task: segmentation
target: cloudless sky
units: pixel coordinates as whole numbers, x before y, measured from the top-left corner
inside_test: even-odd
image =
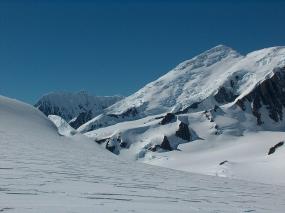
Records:
[[[219,44],[224,44],[231,47],[244,54],[254,50],[272,46],[285,45],[285,1],[279,0],[196,0],[192,1],[174,0],[137,0],[103,0],[99,1],[83,0],[79,1],[49,0],[28,0],[10,1],[0,0],[0,94],[33,103],[44,94],[53,91],[76,91],[85,90],[95,95],[110,95],[119,94],[127,96],[139,89],[147,83],[161,76],[181,62]]]

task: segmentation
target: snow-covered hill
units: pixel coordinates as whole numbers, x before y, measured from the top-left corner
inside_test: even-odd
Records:
[[[273,72],[275,68],[285,66],[285,47],[275,47],[258,50],[243,56],[232,49],[223,45],[219,45],[195,57],[180,64],[175,68],[160,78],[150,83],[132,95],[120,101],[106,109],[103,114],[99,115],[80,127],[78,131],[85,132],[115,124],[119,122],[138,119],[146,116],[170,112],[182,112],[206,110],[212,108],[216,105],[221,105],[232,102],[239,96],[250,91],[260,82]]]
[[[35,105],[38,109],[42,111],[46,115],[56,115],[60,116],[68,122],[69,122],[72,127],[77,128],[81,125],[85,123],[97,115],[103,112],[104,109],[112,105],[124,97],[118,96],[93,96],[84,91],[76,93],[66,92],[54,92],[43,96]]]
[[[55,125],[39,111],[31,106],[18,101],[0,96],[0,103],[0,198],[0,212],[7,212],[89,212],[177,212],[279,212],[283,212],[285,203],[285,188],[281,186],[267,185],[250,182],[224,179],[188,173],[130,162],[117,157],[101,148],[95,143],[80,134],[71,135],[67,137],[59,135]]]

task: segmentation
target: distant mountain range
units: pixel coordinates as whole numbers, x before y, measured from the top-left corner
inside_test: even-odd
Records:
[[[69,122],[72,127],[77,128],[81,125],[85,123],[94,117],[102,113],[104,109],[112,105],[118,101],[124,98],[121,96],[93,96],[84,91],[75,93],[67,92],[54,92],[43,96],[34,106],[41,111],[46,115],[56,115],[60,116],[68,122]]]

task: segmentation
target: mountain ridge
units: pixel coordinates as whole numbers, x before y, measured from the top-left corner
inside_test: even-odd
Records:
[[[252,90],[254,86],[275,68],[285,66],[285,46],[266,48],[251,52],[244,56],[231,48],[224,45],[218,45],[189,60],[182,62],[173,69],[153,82],[151,82],[133,94],[105,109],[103,113],[79,127],[79,131],[84,132],[110,125],[120,122],[142,118],[146,116],[170,112],[176,112],[185,110],[196,111],[212,108],[216,105],[222,105],[233,101],[244,92]],[[137,113],[127,116],[120,116],[131,109]]]
[[[91,95],[85,91],[75,92],[69,92],[61,91],[59,92],[53,92],[43,95],[37,102],[34,106],[44,113],[46,116],[51,115],[56,115],[60,116],[68,122],[75,128],[79,127],[81,125],[94,117],[99,114],[103,112],[103,110],[123,98],[122,96],[95,96]]]

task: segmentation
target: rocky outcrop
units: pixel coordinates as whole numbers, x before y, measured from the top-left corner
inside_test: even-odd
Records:
[[[260,126],[263,122],[262,118],[263,116],[260,111],[262,107],[267,111],[270,118],[276,122],[283,121],[283,107],[285,107],[285,68],[278,68],[273,71],[273,75],[269,78],[266,79],[258,84],[252,91],[242,98],[236,101],[236,105],[240,107],[244,111],[246,110],[246,106],[250,106],[253,114],[256,117],[258,126],[259,124]],[[251,103],[247,105],[246,103]]]
[[[173,150],[167,137],[165,136],[164,135],[163,141],[160,146],[161,148],[168,151],[172,151]]]
[[[167,151],[171,151],[174,149],[171,146],[169,141],[167,137],[165,135],[162,142],[160,145],[157,144],[150,147],[147,149],[153,152],[159,151],[160,150]]]
[[[117,155],[120,153],[118,145],[120,141],[119,139],[110,138],[107,142],[105,146],[106,149],[113,153]]]
[[[219,103],[221,104],[224,103],[229,103],[233,101],[237,98],[237,94],[236,96],[230,89],[226,89],[226,88],[222,86],[223,87],[220,87],[216,94],[214,96],[215,100]],[[232,88],[234,84],[232,80],[231,83]]]
[[[189,142],[191,141],[191,135],[188,125],[182,122],[179,125],[179,127],[175,134],[178,137]]]
[[[160,122],[161,125],[165,125],[175,120],[176,116],[172,113],[167,113],[162,119]]]
[[[221,162],[220,161],[219,165],[223,165],[229,162],[226,160]]]
[[[127,110],[120,114],[107,114],[107,116],[115,118],[122,118],[131,117],[135,117],[138,113],[137,109],[134,107],[128,109]]]
[[[92,119],[93,116],[91,111],[87,111],[89,112],[81,112],[75,119],[70,122],[69,121],[70,126],[71,126],[76,129],[83,124]]]
[[[278,143],[269,149],[268,155],[269,155],[273,154],[276,150],[278,148],[284,145],[284,142],[282,141]]]

